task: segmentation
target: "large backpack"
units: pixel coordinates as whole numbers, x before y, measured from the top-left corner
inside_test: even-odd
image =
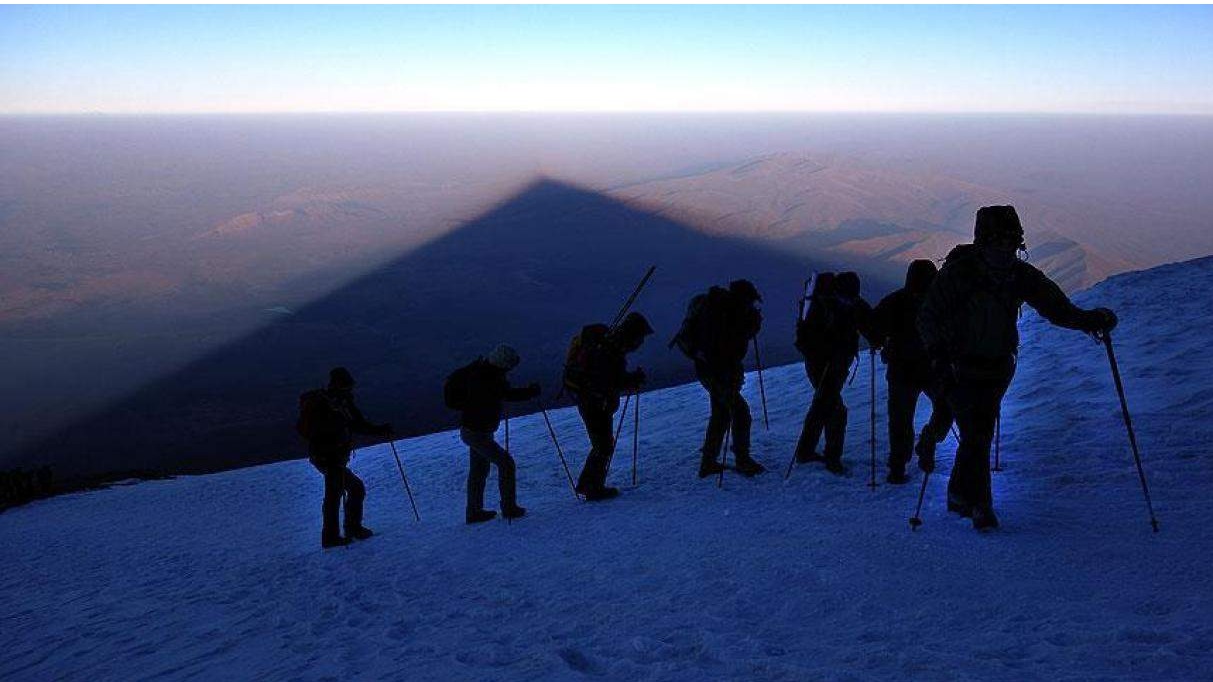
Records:
[[[333,407],[323,389],[314,389],[301,394],[299,400],[299,414],[296,425],[296,430],[301,436],[309,441],[331,439],[340,436],[345,427],[344,416]]]
[[[712,339],[713,330],[719,311],[719,303],[714,301],[713,291],[697,295],[690,301],[679,331],[671,342],[671,346],[676,345],[685,356],[691,359],[708,352]]]
[[[795,337],[795,347],[806,359],[817,360],[828,356],[836,340],[838,322],[836,314],[828,299],[816,296],[811,301],[804,319],[797,322]]]
[[[593,364],[596,357],[601,351],[610,329],[606,324],[595,323],[584,326],[571,340],[566,355],[563,376],[564,387],[575,393],[593,389]]]
[[[959,311],[958,328],[959,349],[962,354],[979,358],[996,359],[1016,355],[1019,336],[1017,325],[1021,311],[1020,302],[1016,295],[1016,276],[1013,270],[1002,278],[998,278],[984,268],[974,263],[971,287]]]
[[[446,407],[452,410],[461,411],[467,409],[470,396],[470,379],[476,363],[474,362],[453,371],[446,379],[443,386],[443,396]]]

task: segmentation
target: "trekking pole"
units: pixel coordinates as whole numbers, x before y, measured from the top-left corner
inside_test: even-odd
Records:
[[[403,484],[412,507],[416,521],[421,521],[418,511],[412,492],[395,445],[394,441],[389,441],[390,447],[396,461]]]
[[[582,500],[581,496],[577,493],[575,484],[572,477],[567,462],[557,438],[554,428],[551,422],[547,410],[540,404],[540,410],[554,445],[572,491],[576,499]]]
[[[647,271],[615,317],[609,327],[613,330],[621,322],[630,308],[633,304],[656,269],[656,265],[652,265]]]
[[[916,531],[921,526],[923,522],[920,516],[928,480],[931,473],[924,473],[923,479],[919,494],[916,508],[913,516],[908,520],[912,531]]]
[[[724,472],[727,465],[729,444],[731,434],[732,422],[730,413],[730,422],[725,431],[722,444],[721,459],[721,467],[718,476],[718,489],[721,489],[723,485]]]
[[[757,333],[753,338],[753,345],[757,367],[761,400],[763,411],[764,426],[766,431],[769,431],[769,421],[763,374],[763,365],[761,359],[757,337]]]
[[[640,427],[640,394],[638,389],[635,395],[634,423],[633,442],[632,475],[632,483],[635,488],[637,484],[638,441]]]
[[[870,480],[868,486],[874,491],[878,486],[876,479],[877,460],[876,429],[876,383],[875,348],[870,348],[870,420],[871,427],[870,432]]]
[[[1146,478],[1128,408],[1122,381],[1111,338],[1110,333],[1105,332],[1098,337],[1104,344],[1120,403],[1123,417],[1148,511],[1153,532],[1159,532],[1159,524],[1154,512]]]
[[[992,471],[997,472],[1001,472],[1003,469],[1000,462],[1001,424],[1001,415],[1000,411],[996,418],[995,440],[994,447],[994,466],[992,467]]]
[[[620,413],[620,417],[616,428],[614,434],[610,456],[607,459],[607,468],[608,474],[613,459],[618,441],[627,412],[628,406],[631,399],[631,394],[627,394]]]

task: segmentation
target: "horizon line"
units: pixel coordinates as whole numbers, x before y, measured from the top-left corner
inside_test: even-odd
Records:
[[[1045,110],[880,110],[754,109],[705,109],[701,110],[665,109],[639,110],[606,109],[562,110],[517,109],[403,109],[399,110],[335,110],[185,111],[0,111],[0,117],[164,117],[187,116],[299,116],[354,115],[363,116],[408,115],[622,115],[847,115],[978,116],[1052,116],[1145,117],[1213,117],[1213,111],[1135,111]]]

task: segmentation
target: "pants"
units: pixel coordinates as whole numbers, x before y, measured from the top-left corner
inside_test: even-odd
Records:
[[[605,486],[610,460],[615,448],[613,428],[613,415],[618,406],[618,401],[587,399],[578,401],[578,411],[584,423],[591,444],[591,448],[577,483],[577,490],[588,491],[599,489]]]
[[[824,431],[825,441],[824,455],[826,459],[841,459],[844,444],[848,413],[841,394],[848,377],[850,362],[843,357],[822,363],[806,361],[805,366],[807,375],[814,390],[814,396],[805,417],[801,435],[796,448],[797,454],[814,454]]]
[[[949,498],[971,505],[988,508],[992,506],[990,463],[990,451],[1002,399],[1011,381],[1010,375],[1000,377],[982,376],[967,376],[960,370],[957,381],[948,398],[954,412],[960,440],[948,488]]]
[[[725,431],[731,428],[732,449],[739,461],[750,460],[751,432],[752,419],[749,406],[740,393],[744,374],[739,366],[735,371],[719,372],[701,362],[696,362],[696,377],[708,392],[711,411],[701,452],[705,461],[719,459]]]
[[[460,432],[461,439],[469,448],[469,469],[467,483],[467,496],[466,509],[468,513],[484,509],[484,495],[487,479],[492,464],[497,466],[501,509],[505,510],[516,506],[515,462],[511,455],[495,442],[494,434],[462,428]]]
[[[888,462],[889,469],[904,469],[912,457],[915,436],[914,419],[919,396],[925,393],[932,404],[931,417],[922,430],[920,439],[936,444],[945,439],[953,419],[951,408],[947,401],[934,397],[928,386],[929,378],[907,376],[890,368],[886,376],[888,392],[887,401],[888,427],[890,450]]]
[[[348,467],[348,460],[343,461],[325,460],[313,457],[310,461],[313,465],[324,477],[324,497],[322,505],[323,533],[325,537],[334,537],[339,535],[339,515],[343,494],[345,498],[345,520],[344,527],[348,530],[362,527],[363,508],[366,492],[364,483]]]

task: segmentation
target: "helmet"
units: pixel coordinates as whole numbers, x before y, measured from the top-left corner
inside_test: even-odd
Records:
[[[998,245],[1011,246],[1018,249],[1024,248],[1024,232],[1015,208],[1009,205],[1000,205],[996,206],[986,206],[979,209],[976,214],[974,237],[974,243],[981,245]]]
[[[762,298],[753,283],[745,279],[740,279],[730,282],[728,289],[733,294],[750,302],[761,302]]]

